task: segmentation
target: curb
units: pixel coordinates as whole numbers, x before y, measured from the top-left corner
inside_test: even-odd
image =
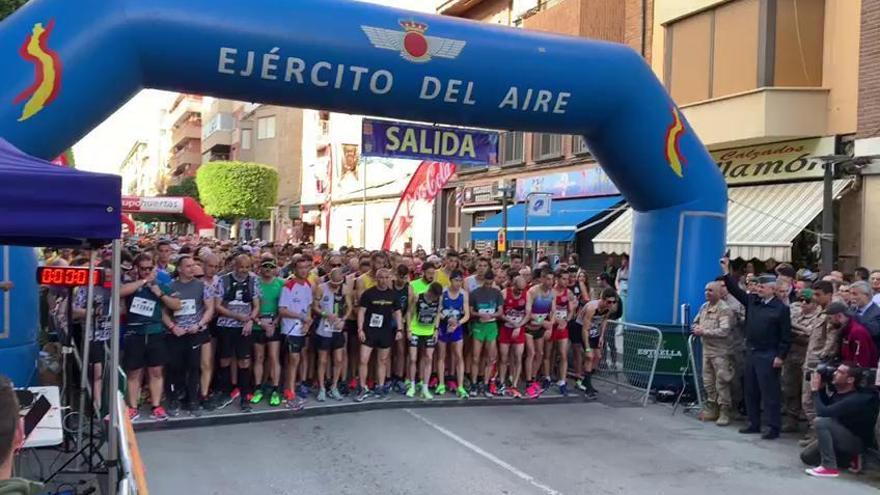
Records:
[[[560,396],[543,397],[536,399],[518,399],[503,397],[490,399],[482,398],[472,398],[465,400],[455,398],[426,400],[404,398],[372,399],[359,403],[348,401],[321,404],[313,400],[308,401],[304,409],[298,411],[294,411],[285,407],[260,409],[249,413],[238,412],[232,413],[207,414],[199,417],[185,416],[162,421],[145,420],[134,422],[133,427],[136,432],[142,432],[238,424],[289,419],[299,417],[309,417],[370,411],[397,409],[407,409],[498,406],[530,406],[548,404],[585,403],[583,396],[578,394],[570,394],[566,397]]]

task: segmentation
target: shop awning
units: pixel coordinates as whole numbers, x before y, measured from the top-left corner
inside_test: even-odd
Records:
[[[623,200],[621,195],[580,199],[555,200],[552,205],[552,215],[547,217],[529,217],[527,237],[529,241],[557,242],[567,242],[573,240],[579,228]],[[508,242],[523,240],[525,204],[521,203],[508,208]],[[473,241],[496,241],[498,231],[502,226],[502,213],[498,213],[479,225],[471,229]]]
[[[797,183],[777,184],[729,188],[727,228],[727,246],[733,258],[790,261],[792,242],[822,211],[823,199],[823,182],[803,182]],[[628,209],[593,239],[594,253],[622,254],[629,253],[632,233],[632,210]],[[836,180],[833,185],[833,194],[835,199],[839,198],[850,184],[851,180]]]

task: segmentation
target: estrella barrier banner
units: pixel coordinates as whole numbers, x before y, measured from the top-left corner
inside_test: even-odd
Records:
[[[395,244],[413,225],[413,207],[416,201],[432,202],[456,171],[456,164],[448,162],[422,161],[416,170],[402,194],[393,216],[385,232],[383,243],[383,249],[390,250]]]
[[[485,166],[497,164],[498,142],[498,133],[437,126],[428,126],[391,121],[364,119],[362,127],[362,155],[367,156],[380,156],[402,158],[445,161],[453,162],[462,166]]]
[[[582,135],[591,152],[635,211],[629,294],[628,320],[651,324],[677,322],[680,303],[700,304],[705,282],[719,275],[718,258],[724,253],[727,194],[721,172],[641,55],[620,44],[504,27],[350,1],[330,0],[267,1],[256,4],[231,0],[77,0],[33,0],[0,25],[0,136],[32,155],[53,159],[144,87],[291,106],[469,127]]]

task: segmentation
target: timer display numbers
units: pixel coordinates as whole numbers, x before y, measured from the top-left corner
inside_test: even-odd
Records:
[[[89,269],[81,267],[39,267],[37,270],[37,280],[38,284],[43,285],[61,287],[75,287],[88,285],[88,281]],[[100,285],[103,273],[103,269],[96,269],[93,276],[92,285]]]

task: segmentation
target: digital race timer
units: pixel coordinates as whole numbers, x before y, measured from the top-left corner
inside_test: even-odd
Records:
[[[87,267],[38,267],[37,272],[37,282],[41,285],[45,285],[63,287],[75,287],[87,285],[89,270]],[[97,268],[94,272],[92,285],[101,285],[103,277],[103,268]]]

